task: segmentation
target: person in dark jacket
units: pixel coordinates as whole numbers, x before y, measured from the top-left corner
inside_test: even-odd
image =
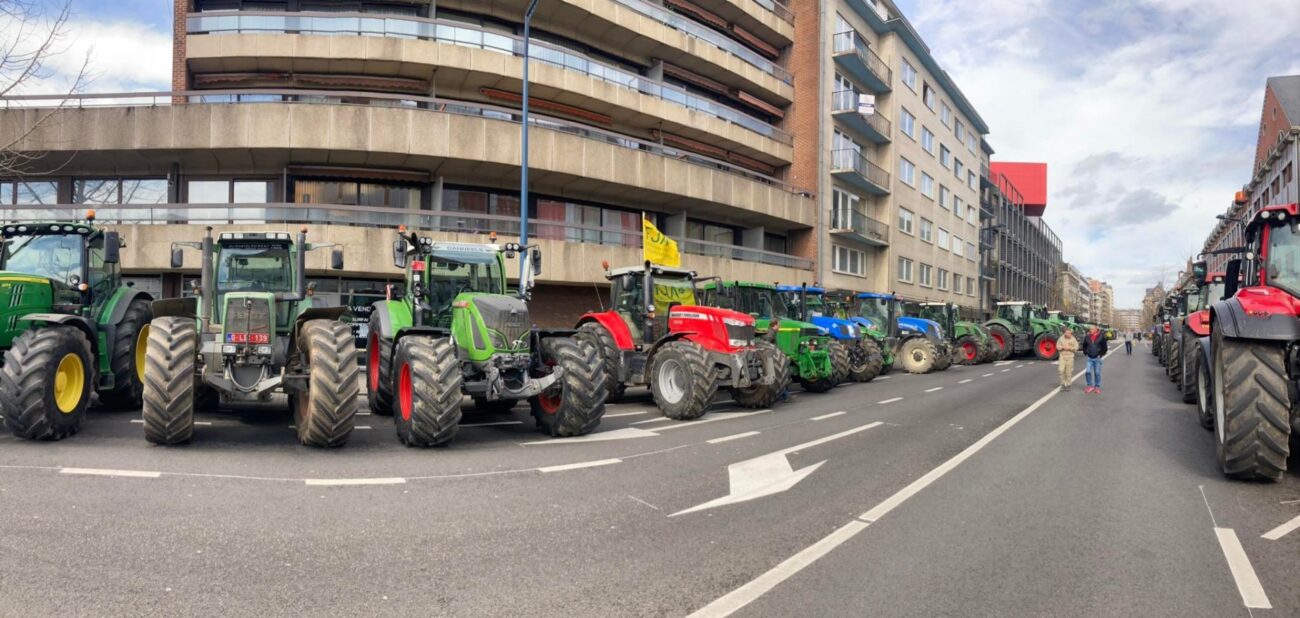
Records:
[[[1086,365],[1085,378],[1086,382],[1085,393],[1101,394],[1101,379],[1102,361],[1108,350],[1107,339],[1094,324],[1090,329],[1080,346],[1086,357]]]

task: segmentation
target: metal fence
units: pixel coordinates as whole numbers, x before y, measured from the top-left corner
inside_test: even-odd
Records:
[[[864,152],[852,148],[832,149],[832,171],[852,170],[876,186],[888,189],[891,175],[882,168],[868,160]]]

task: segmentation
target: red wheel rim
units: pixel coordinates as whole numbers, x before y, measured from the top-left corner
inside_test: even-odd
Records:
[[[991,334],[993,339],[998,345],[1000,349],[1006,346],[1000,334]]]
[[[1040,352],[1045,356],[1051,356],[1055,351],[1055,342],[1050,340],[1044,339],[1040,344]]]
[[[554,385],[538,395],[538,403],[543,412],[549,415],[554,414],[560,409],[562,398],[562,385]],[[553,368],[556,364],[553,359],[545,359],[544,363],[546,367]]]
[[[378,389],[380,380],[379,371],[379,359],[378,338],[377,334],[372,334],[370,338],[368,354],[368,378],[370,391],[374,391]]]
[[[967,361],[971,361],[975,359],[977,355],[978,351],[976,345],[972,343],[968,342],[963,344],[963,350]]]
[[[413,388],[409,363],[404,363],[401,368],[399,374],[398,395],[400,412],[403,420],[408,422],[411,418],[413,403]]]

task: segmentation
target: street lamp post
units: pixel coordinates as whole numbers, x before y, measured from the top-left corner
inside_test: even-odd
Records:
[[[529,118],[530,80],[529,76],[530,54],[530,27],[532,17],[540,0],[531,0],[524,14],[522,89],[521,150],[520,224],[520,246],[528,245],[528,222],[529,212],[528,189],[529,157]],[[526,249],[520,260],[520,281],[524,279],[526,271],[529,267],[529,253]]]

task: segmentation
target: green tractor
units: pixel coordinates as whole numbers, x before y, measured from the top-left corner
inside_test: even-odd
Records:
[[[996,354],[994,342],[984,327],[975,322],[962,319],[961,308],[954,303],[934,302],[924,302],[919,305],[917,316],[935,321],[943,327],[943,331],[949,335],[952,346],[952,357],[955,364],[970,365],[991,362]]]
[[[14,435],[25,439],[60,440],[79,431],[93,391],[104,408],[131,409],[140,406],[144,367],[142,355],[151,317],[150,295],[121,284],[119,262],[121,242],[118,233],[96,228],[92,210],[84,222],[35,222],[3,225],[3,250],[0,254],[0,306],[5,307],[0,324],[0,347],[4,348],[3,368],[0,372],[0,404],[5,422]]]
[[[826,289],[816,286],[798,285],[778,285],[778,290],[785,298],[795,318],[812,323],[827,330],[834,341],[833,361],[841,348],[847,352],[846,372],[837,376],[839,381],[869,382],[880,374],[883,366],[883,356],[879,345],[863,326],[843,316],[842,303],[831,300]]]
[[[1083,339],[1091,325],[1079,322],[1077,316],[1070,314],[1066,314],[1059,310],[1052,310],[1047,312],[1048,320],[1060,326],[1062,335],[1065,329],[1070,329],[1076,338]]]
[[[805,390],[818,393],[829,391],[839,383],[836,376],[849,374],[848,351],[831,339],[827,330],[814,324],[794,319],[792,310],[773,284],[732,281],[715,281],[704,284],[704,305],[730,309],[754,316],[756,333],[771,340],[792,362],[791,376],[801,384]]]
[[[984,323],[999,352],[998,361],[1009,357],[1031,353],[1040,360],[1055,360],[1058,356],[1056,343],[1059,336],[1064,330],[1064,326],[1048,319],[1045,309],[1033,305],[1026,301],[997,302],[997,317]]]
[[[306,253],[334,245],[308,245],[305,227],[294,240],[287,232],[227,232],[214,239],[210,227],[201,242],[172,243],[171,266],[178,269],[183,266],[183,248],[200,249],[202,256],[200,281],[192,296],[155,301],[147,348],[142,413],[146,440],[168,446],[192,440],[195,412],[215,409],[222,399],[230,403],[266,402],[276,393],[286,393],[300,443],[318,448],[344,445],[353,431],[358,395],[358,354],[351,327],[341,319],[347,307],[313,307],[314,284],[306,284]],[[331,255],[332,269],[343,269],[343,253],[336,248]]]
[[[576,436],[589,433],[601,422],[609,386],[596,348],[573,339],[574,329],[538,329],[530,320],[528,304],[533,278],[541,273],[541,250],[510,243],[504,245],[439,242],[402,231],[393,246],[394,265],[405,270],[405,293],[401,299],[377,302],[370,318],[367,369],[369,407],[374,414],[394,416],[398,439],[408,446],[433,446],[448,443],[458,431],[463,395],[470,395],[477,410],[496,413],[508,412],[519,401],[527,400],[538,427],[553,436]],[[518,256],[527,263],[514,294],[507,289],[506,259]]]

